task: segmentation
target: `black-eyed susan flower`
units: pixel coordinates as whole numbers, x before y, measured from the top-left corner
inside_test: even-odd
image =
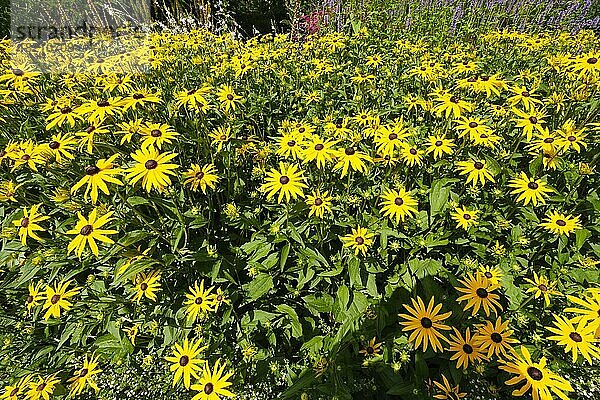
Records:
[[[208,106],[208,102],[205,96],[210,93],[213,87],[209,85],[205,85],[198,89],[193,89],[180,91],[175,94],[176,105],[179,109],[186,106],[192,109],[201,110],[205,110]]]
[[[462,208],[460,207],[455,208],[455,211],[451,215],[452,219],[457,222],[456,226],[466,230],[473,226],[477,226],[478,222],[478,218],[479,210],[470,210],[463,206]]]
[[[449,93],[442,93],[444,94],[439,94],[434,99],[438,104],[434,107],[433,111],[439,116],[443,115],[447,118],[453,117],[459,119],[464,112],[469,112],[473,110],[473,105],[457,96]]]
[[[108,183],[119,185],[124,185],[121,181],[113,176],[123,173],[120,168],[114,168],[114,163],[119,154],[116,154],[107,159],[101,159],[97,161],[95,165],[90,165],[85,168],[85,176],[78,181],[71,189],[71,193],[74,193],[85,184],[87,184],[84,194],[84,199],[87,199],[89,193],[93,204],[96,203],[98,198],[98,189],[100,189],[104,194],[109,195]]]
[[[132,139],[134,134],[138,134],[141,129],[143,124],[143,119],[137,119],[127,122],[122,122],[118,124],[119,130],[114,133],[123,135],[120,141],[120,144],[129,143]]]
[[[451,328],[443,323],[452,313],[451,311],[446,313],[440,313],[443,304],[435,304],[435,300],[433,296],[426,307],[420,296],[415,299],[411,299],[413,307],[406,304],[404,306],[410,314],[399,314],[399,316],[408,321],[401,321],[400,324],[404,326],[403,332],[412,331],[408,340],[418,348],[422,345],[422,351],[425,352],[430,345],[434,352],[443,351],[443,346],[440,340],[447,341],[449,340],[439,331],[444,330],[450,330]]]
[[[469,365],[479,361],[487,360],[488,358],[481,350],[478,343],[476,342],[471,334],[470,328],[467,327],[464,338],[462,335],[457,329],[453,327],[454,335],[450,334],[449,351],[456,353],[451,356],[450,360],[456,360],[456,369],[460,368],[467,369]]]
[[[306,197],[305,203],[310,207],[309,217],[314,215],[319,218],[323,218],[325,212],[332,213],[331,205],[332,197],[330,196],[328,191],[321,193],[318,189]]]
[[[447,378],[442,374],[442,380],[443,384],[433,380],[434,385],[439,389],[440,393],[433,395],[434,398],[442,400],[457,400],[463,398],[468,394],[461,392],[458,385],[452,387]]]
[[[18,400],[21,396],[21,395],[25,394],[30,382],[33,376],[29,374],[22,377],[18,380],[12,384],[4,387],[4,393],[0,397],[1,400]]]
[[[28,288],[28,295],[26,299],[26,307],[29,312],[35,307],[40,304],[40,302],[44,300],[44,295],[41,291],[43,284],[40,280],[34,286],[34,282],[30,282]]]
[[[208,346],[201,347],[201,341],[199,340],[190,342],[186,337],[181,345],[177,343],[175,345],[174,355],[164,358],[169,362],[173,363],[170,368],[171,372],[175,372],[173,383],[174,387],[183,376],[184,386],[189,389],[191,385],[191,378],[193,377],[199,379],[198,371],[202,371],[202,366],[206,364],[206,361],[198,357],[201,352],[205,350]]]
[[[150,146],[153,146],[159,150],[162,149],[162,144],[171,144],[173,139],[174,139],[179,135],[172,126],[162,123],[146,123],[141,126],[138,133],[141,135],[141,141],[142,139],[141,147],[146,148]]]
[[[479,271],[487,280],[496,285],[500,285],[500,279],[502,278],[503,274],[501,270],[497,267],[484,265],[479,266]]]
[[[180,167],[176,164],[168,162],[176,157],[178,153],[167,152],[162,154],[152,147],[148,147],[137,151],[130,156],[137,162],[134,166],[126,170],[128,179],[130,179],[130,183],[133,185],[141,179],[142,185],[148,193],[153,187],[160,192],[166,187],[171,185],[171,180],[169,176],[176,174],[173,170]]]
[[[65,233],[72,235],[77,235],[69,244],[67,248],[68,253],[76,249],[77,256],[80,258],[87,244],[90,248],[93,254],[99,256],[99,249],[96,240],[110,244],[115,242],[105,235],[118,233],[118,231],[110,229],[100,229],[106,224],[111,221],[112,212],[111,210],[97,219],[98,208],[94,208],[86,219],[79,211],[78,214],[78,221],[75,227]]]
[[[77,110],[78,114],[85,116],[90,123],[94,125],[98,125],[109,116],[117,116],[122,114],[122,97],[111,97],[105,99],[88,101],[80,106]]]
[[[237,95],[234,91],[232,87],[227,85],[222,85],[217,92],[218,99],[221,103],[221,108],[228,112],[231,110],[235,110],[236,106],[241,102],[242,96]]]
[[[545,200],[553,190],[547,186],[547,182],[533,178],[529,178],[525,172],[521,172],[518,177],[511,179],[508,186],[514,189],[510,194],[519,194],[517,201],[521,202],[522,201],[525,206],[531,202],[535,207],[538,203],[545,204]]]
[[[23,217],[13,221],[13,225],[19,228],[18,232],[22,245],[25,246],[28,236],[39,241],[43,239],[36,234],[37,231],[46,232],[45,228],[41,227],[38,223],[49,219],[49,216],[45,216],[38,212],[41,204],[32,205],[29,210],[25,207],[23,210]]]
[[[126,97],[121,100],[121,104],[123,107],[123,112],[125,112],[129,109],[135,110],[139,105],[141,108],[145,105],[149,103],[160,103],[161,101],[160,96],[159,98],[160,93],[155,93],[151,92],[148,88],[138,88],[140,89],[133,90],[128,97]]]
[[[334,159],[337,151],[332,148],[338,141],[324,140],[317,135],[312,135],[311,139],[306,142],[306,147],[303,149],[301,157],[304,163],[315,162],[318,168],[324,168],[326,164],[330,162]]]
[[[557,141],[557,145],[563,150],[574,149],[578,153],[583,149],[587,148],[587,143],[585,142],[586,136],[583,132],[585,128],[576,128],[575,121],[571,119],[565,121],[561,127],[556,132],[559,136]]]
[[[79,114],[79,110],[75,107],[69,105],[65,105],[58,110],[54,110],[46,119],[47,123],[45,129],[48,130],[52,129],[54,127],[62,127],[66,122],[71,128],[75,126],[77,122],[82,121],[83,117]]]
[[[433,153],[434,159],[439,159],[445,154],[451,154],[455,151],[451,148],[455,146],[455,145],[452,139],[448,139],[443,135],[433,135],[428,137],[429,146],[425,150],[427,154]]]
[[[365,228],[358,226],[357,229],[353,228],[351,233],[341,237],[344,247],[348,247],[354,250],[355,256],[360,252],[365,256],[369,246],[373,245],[373,240],[374,234],[370,232]]]
[[[161,286],[160,281],[161,275],[159,270],[153,270],[147,274],[144,272],[138,273],[134,279],[135,284],[134,289],[133,287],[134,292],[132,300],[137,302],[139,304],[140,300],[145,297],[153,301],[157,301],[156,293],[159,291]]]
[[[502,311],[502,306],[498,301],[500,297],[494,291],[498,289],[499,285],[494,284],[491,282],[480,273],[476,273],[475,275],[467,275],[466,278],[458,281],[464,286],[454,288],[464,294],[456,300],[460,302],[467,302],[464,308],[464,312],[472,307],[472,315],[476,315],[480,308],[483,308],[486,316],[490,317],[490,311],[497,315],[499,310]]]
[[[15,197],[17,191],[23,184],[18,184],[11,180],[0,183],[0,201],[8,201],[17,202],[17,199]]]
[[[526,277],[525,281],[532,285],[532,288],[527,289],[526,293],[533,293],[535,298],[543,297],[545,302],[546,306],[550,306],[550,299],[552,295],[558,295],[561,293],[555,290],[556,286],[556,281],[551,281],[546,277],[542,275],[538,275],[534,270],[533,280]]]
[[[381,211],[383,215],[395,220],[396,224],[400,224],[400,221],[404,221],[406,217],[412,217],[418,212],[417,207],[418,203],[416,199],[412,196],[410,191],[406,191],[403,187],[398,190],[388,189],[380,196],[384,201],[380,203]]]
[[[79,137],[78,142],[78,148],[81,150],[85,149],[88,154],[93,154],[94,143],[96,135],[103,135],[111,133],[107,126],[102,126],[103,120],[98,121],[90,124],[84,129],[80,131],[75,133],[75,136]]]
[[[273,168],[267,174],[265,180],[266,182],[261,186],[261,190],[267,194],[267,200],[270,200],[275,194],[279,193],[278,198],[278,203],[282,203],[281,202],[285,196],[286,202],[287,202],[298,197],[304,198],[303,189],[309,187],[304,183],[306,179],[303,175],[303,171],[293,164],[286,164],[280,161],[279,171]]]
[[[567,297],[569,301],[583,308],[569,307],[563,311],[579,314],[571,320],[577,322],[583,320],[597,327],[596,337],[600,337],[600,289],[596,288],[589,288],[586,293],[579,298],[575,296],[568,295]]]
[[[44,319],[48,321],[51,317],[60,318],[62,308],[67,311],[73,306],[69,299],[79,293],[80,289],[77,287],[67,290],[72,281],[68,281],[66,282],[62,282],[56,283],[53,287],[49,285],[45,288],[45,301],[42,308],[44,310],[48,309],[44,315]]]
[[[508,329],[509,321],[502,322],[502,318],[499,316],[495,322],[487,321],[483,324],[479,324],[477,333],[474,338],[476,343],[480,346],[482,352],[487,350],[487,358],[492,357],[492,355],[507,357],[509,357],[515,352],[511,345],[519,342],[512,337],[513,330]]]
[[[70,393],[69,391],[70,396],[79,395],[85,388],[88,385],[98,393],[99,389],[93,377],[103,371],[97,368],[98,366],[98,358],[92,355],[89,360],[86,354],[82,368],[76,371],[74,376],[67,381],[71,383]]]
[[[533,109],[538,105],[544,104],[543,102],[533,96],[536,92],[536,88],[532,88],[528,90],[525,86],[520,86],[516,85],[509,90],[514,94],[507,99],[507,103],[512,106],[522,105],[526,111]]]
[[[216,173],[218,172],[214,164],[210,163],[202,166],[196,164],[192,164],[189,170],[184,173],[185,180],[184,184],[189,184],[192,191],[196,192],[199,186],[205,195],[207,188],[214,189],[220,177]]]
[[[578,229],[581,229],[581,226],[579,216],[566,215],[555,211],[550,211],[544,220],[540,225],[556,235],[568,235]]]
[[[50,396],[52,396],[56,388],[60,381],[55,375],[51,375],[46,377],[39,377],[35,380],[29,381],[29,389],[26,394],[26,399],[29,400],[50,400]]]
[[[335,166],[334,165],[334,170],[339,170],[340,168],[342,172],[341,176],[344,177],[348,173],[349,169],[351,169],[359,172],[363,172],[367,170],[366,162],[373,162],[370,156],[363,152],[358,150],[354,146],[350,146],[342,150],[337,151],[336,156],[337,162]]]
[[[221,288],[216,288],[216,292],[213,296],[214,304],[214,311],[216,312],[222,304],[231,304],[231,303],[230,299],[228,299],[225,293]]]
[[[598,341],[595,337],[596,327],[592,324],[587,324],[585,320],[580,319],[576,325],[568,319],[559,315],[554,315],[554,323],[555,327],[547,327],[546,329],[555,334],[554,336],[548,336],[548,339],[557,342],[558,345],[565,347],[565,353],[572,352],[572,362],[576,363],[580,353],[590,364],[592,364],[592,357],[597,359],[600,358],[600,349],[594,344]]]
[[[530,390],[534,400],[541,400],[552,399],[554,394],[564,400],[568,400],[568,397],[562,392],[569,392],[573,390],[570,383],[550,370],[547,366],[547,361],[545,357],[542,357],[539,362],[534,362],[527,348],[521,345],[520,349],[522,355],[515,354],[506,360],[502,360],[503,364],[498,367],[507,372],[516,376],[506,381],[506,385],[514,385],[524,381],[524,385],[520,388],[513,391],[511,395],[520,397]]]
[[[48,152],[55,158],[56,162],[60,163],[63,161],[63,157],[66,159],[70,160],[74,158],[73,154],[71,153],[74,149],[74,147],[77,143],[77,140],[72,136],[68,134],[59,133],[52,135],[51,140],[47,145],[48,147]]]
[[[543,124],[547,122],[544,119],[547,115],[540,111],[533,109],[526,111],[522,111],[513,107],[512,111],[518,118],[512,119],[516,124],[516,128],[522,128],[527,141],[530,141],[536,131],[542,133],[544,130]]]
[[[11,157],[14,161],[13,168],[12,166],[11,172],[14,171],[22,165],[26,165],[32,170],[38,172],[37,165],[43,164],[45,160],[44,154],[45,146],[41,145],[37,145],[31,141],[27,141],[19,144],[19,146],[15,148],[14,153]]]
[[[479,137],[483,134],[489,135],[492,133],[492,129],[486,124],[487,120],[481,118],[475,117],[462,117],[454,122],[458,123],[456,128],[459,133],[459,137],[468,136],[472,141],[475,137]]]
[[[205,287],[205,283],[203,279],[198,287],[198,282],[195,282],[193,287],[189,287],[190,293],[186,293],[187,300],[184,302],[185,312],[189,321],[195,321],[200,316],[208,314],[210,312],[215,311],[215,297],[213,293],[211,293],[214,287]]]
[[[191,389],[198,392],[191,400],[219,400],[223,397],[233,397],[236,395],[227,388],[233,384],[227,380],[233,375],[233,372],[224,373],[225,369],[225,365],[224,363],[220,365],[220,360],[216,360],[212,373],[208,362],[205,363],[202,373],[197,384],[192,385]]]
[[[220,126],[211,132],[208,136],[212,138],[212,145],[217,145],[217,152],[221,151],[224,145],[224,144],[228,142],[231,136],[231,127],[227,126]]]
[[[376,337],[373,337],[364,347],[364,348],[359,351],[359,354],[361,354],[366,357],[372,357],[381,354],[381,346],[384,344],[381,342],[377,343]]]
[[[400,157],[407,165],[411,167],[416,166],[420,166],[422,163],[424,151],[418,148],[417,146],[405,143],[400,150]]]
[[[295,132],[285,134],[279,138],[279,147],[276,152],[276,154],[289,158],[294,159],[300,159],[302,152],[303,136]]]
[[[466,183],[469,184],[470,183],[475,187],[479,182],[483,187],[487,181],[495,182],[492,174],[486,165],[486,162],[482,160],[470,160],[468,161],[461,161],[457,162],[457,168],[461,175],[467,175],[467,179]]]

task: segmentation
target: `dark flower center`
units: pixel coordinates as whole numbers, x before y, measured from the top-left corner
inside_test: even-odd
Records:
[[[529,116],[529,121],[533,124],[537,124],[538,120],[535,116],[531,116],[530,118]]]
[[[300,127],[298,130],[299,133],[303,133],[305,132],[305,128],[304,127]]]
[[[576,141],[578,139],[575,136],[571,135],[567,137],[567,139],[572,142]]]
[[[88,373],[88,369],[87,368],[83,368],[80,372],[79,376],[81,377],[85,377]]]
[[[366,349],[367,354],[373,354],[374,352],[374,348],[370,346],[369,345]]]
[[[196,179],[202,179],[205,175],[203,171],[200,171],[195,174]]]
[[[484,81],[484,82],[489,80],[489,76],[485,75],[483,75],[479,78],[483,81]]]
[[[14,68],[12,71],[13,74],[17,76],[23,76],[25,74],[24,71],[18,68]]]
[[[320,151],[324,149],[324,145],[319,143],[320,144],[316,144],[314,148],[315,150]]]
[[[428,329],[432,327],[433,323],[431,319],[427,317],[423,317],[420,322],[423,328]]]
[[[520,94],[524,97],[530,97],[530,93],[528,91],[524,91]]]
[[[100,168],[94,165],[90,165],[85,168],[86,175],[94,175],[100,172]]]
[[[562,227],[566,226],[566,222],[564,220],[560,219],[559,218],[556,222],[557,225]]]
[[[487,137],[488,139],[488,135],[484,133],[483,132],[480,136],[480,138],[486,139]]]
[[[413,148],[412,147],[409,151],[409,152],[411,155],[415,155],[417,154],[417,150]]]
[[[355,238],[355,242],[359,245],[363,245],[364,243],[364,238],[360,236],[358,236]]]
[[[287,145],[290,147],[294,147],[296,144],[297,143],[293,140],[289,140],[291,141],[288,141]]]
[[[227,100],[232,101],[234,98],[235,97],[231,94],[229,94],[225,97],[227,97]]]
[[[279,180],[282,185],[288,184],[290,181],[289,177],[285,175],[282,175]]]
[[[221,135],[220,138],[221,141],[225,141],[227,138],[227,136],[225,135]]]
[[[545,138],[544,141],[544,143],[552,143],[554,142],[554,138],[548,137],[550,138]]]
[[[136,93],[131,97],[136,100],[143,99],[145,97],[144,94],[138,93]]]
[[[30,220],[28,217],[23,217],[25,218],[22,218],[20,223],[21,227],[26,228],[28,227]]]
[[[481,170],[484,166],[482,162],[478,161],[474,163],[474,168],[478,170]]]
[[[569,334],[570,339],[574,341],[575,342],[579,343],[583,340],[581,335],[580,334],[576,332],[573,332]]]
[[[84,236],[86,236],[90,235],[93,231],[93,226],[89,224],[84,226],[83,226],[80,231],[80,234]]]
[[[72,112],[72,108],[70,107],[64,107],[60,110],[62,114],[67,114],[71,112]]]
[[[31,157],[29,154],[25,154],[20,158],[24,161],[28,161]]]
[[[323,200],[320,198],[316,198],[314,201],[314,205],[319,206],[321,206],[323,204]]]
[[[465,214],[464,212],[463,217],[466,220],[470,220],[472,218],[470,214],[466,213]]]
[[[545,292],[549,289],[548,288],[546,285],[542,284],[539,284],[541,285],[538,285],[538,289],[543,292]]]
[[[223,296],[221,295],[217,295],[216,299],[219,303],[220,302],[223,300]]]
[[[186,355],[184,355],[180,358],[179,363],[180,365],[184,367],[189,363],[189,357]]]
[[[91,125],[86,129],[86,133],[89,133],[87,134],[91,133],[96,130],[96,127],[92,125]]]
[[[158,164],[159,163],[155,160],[149,160],[144,163],[146,169],[151,170],[157,168]]]
[[[32,303],[34,301],[34,297],[32,295],[28,295],[27,300],[26,298],[27,303]]]
[[[10,393],[10,397],[15,397],[17,394],[19,390],[19,387],[15,387]]]
[[[478,80],[474,77],[470,77],[466,80],[471,83],[473,82],[475,82]]]
[[[190,90],[187,92],[187,94],[188,96],[192,95],[197,91],[194,89]]]
[[[487,298],[488,296],[488,291],[484,288],[478,288],[476,291],[477,296],[481,298]]]
[[[398,197],[394,200],[395,205],[400,206],[402,206],[404,204],[404,200],[402,198]]]
[[[44,383],[40,384],[39,386],[37,386],[36,390],[40,392],[44,390],[46,386],[46,383]]]
[[[468,354],[472,354],[474,350],[472,346],[466,343],[462,346],[462,348],[464,353]]]
[[[457,103],[460,101],[460,98],[456,96],[451,96],[453,97],[450,97],[449,101],[456,104]]]
[[[442,146],[443,142],[439,140],[438,139],[435,143],[435,146]]]
[[[355,149],[353,147],[349,147],[345,149],[345,154],[349,156],[351,156],[355,154]]]
[[[54,294],[51,298],[51,304],[55,304],[59,302],[60,300],[60,295],[58,294]]]
[[[162,133],[161,131],[157,129],[153,129],[150,133],[152,137],[159,137],[163,134]]]
[[[493,277],[492,273],[488,271],[487,270],[484,274],[485,277],[489,279]]]
[[[473,121],[469,123],[469,127],[472,128],[476,128],[478,125],[478,123]]]
[[[595,57],[590,57],[592,58],[588,58],[587,61],[588,64],[593,64],[597,63],[598,59]]]
[[[534,380],[539,381],[543,379],[543,373],[537,368],[532,366],[527,369],[527,370],[528,375]]]
[[[214,387],[213,383],[209,382],[205,384],[204,388],[204,392],[205,394],[209,394],[213,393],[214,389]]]
[[[105,107],[110,106],[110,103],[108,101],[104,100],[104,101],[97,102],[97,105],[100,107]]]
[[[203,301],[202,297],[199,297],[195,299],[195,304],[199,305],[203,303]]]
[[[49,147],[54,150],[58,149],[60,147],[60,143],[56,141],[52,141],[49,143]]]
[[[539,186],[538,183],[534,182],[529,182],[527,186],[529,189],[533,190],[537,190]]]
[[[503,340],[502,335],[497,332],[493,332],[490,337],[493,342],[496,343],[501,343]]]
[[[395,133],[391,133],[391,135],[390,133],[388,137],[389,139],[390,140],[394,140],[398,138],[398,135]]]

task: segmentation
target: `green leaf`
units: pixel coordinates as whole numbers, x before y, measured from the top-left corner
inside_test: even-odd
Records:
[[[252,281],[243,287],[248,291],[248,294],[251,300],[255,300],[259,298],[267,293],[274,287],[273,278],[267,274],[261,273],[256,276]]]
[[[280,267],[280,270],[283,271],[289,254],[290,248],[291,246],[289,242],[282,248],[282,249],[280,253],[280,259],[279,263]]]
[[[362,282],[360,274],[360,260],[356,257],[351,257],[348,263],[348,270],[350,281],[350,286],[353,287],[357,286],[358,287],[362,287]]]
[[[275,308],[282,313],[286,314],[290,321],[292,333],[292,336],[297,338],[302,336],[302,326],[300,322],[297,314],[295,310],[290,306],[285,304],[275,305]]]
[[[437,180],[433,182],[429,196],[430,206],[430,213],[432,217],[436,215],[441,213],[445,208],[448,201],[449,196],[450,192],[450,187],[443,186],[444,182],[441,180]]]

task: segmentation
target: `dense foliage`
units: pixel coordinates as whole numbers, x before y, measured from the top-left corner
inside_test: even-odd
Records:
[[[2,249],[0,253],[0,381],[6,386],[2,399],[34,399],[65,396],[108,399],[219,399],[235,393],[239,399],[462,398],[509,398],[513,395],[589,399],[599,396],[598,377],[600,220],[598,123],[600,71],[598,38],[592,32],[529,34],[493,31],[466,41],[450,38],[399,36],[358,27],[351,36],[337,33],[295,42],[284,36],[262,36],[244,42],[202,31],[154,34],[145,44],[124,42],[124,53],[102,59],[72,57],[71,48],[45,54],[52,66],[64,65],[64,72],[39,73],[39,67],[12,56],[13,44],[4,40],[0,116]],[[126,72],[133,63],[143,72]]]

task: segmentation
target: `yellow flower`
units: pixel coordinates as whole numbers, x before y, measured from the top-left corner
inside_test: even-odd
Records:
[[[175,350],[173,356],[166,357],[166,360],[174,364],[170,368],[171,372],[175,371],[173,385],[174,387],[183,375],[184,386],[189,389],[191,385],[191,377],[199,379],[198,371],[202,370],[200,365],[204,365],[206,361],[196,357],[208,347],[206,346],[200,348],[200,340],[189,342],[187,338],[183,341],[183,345],[175,344]]]
[[[114,230],[99,229],[113,219],[109,218],[113,215],[112,211],[105,214],[99,218],[97,218],[97,208],[94,208],[87,219],[78,211],[78,221],[74,229],[67,231],[67,234],[73,234],[78,235],[68,244],[68,254],[75,249],[79,258],[88,243],[93,254],[97,256],[100,254],[96,240],[110,244],[114,243],[114,241],[106,236],[104,235],[115,234],[119,231]]]
[[[176,138],[178,135],[174,128],[167,124],[157,123],[146,123],[140,127],[139,132],[142,136],[141,148],[145,148],[152,146],[160,150],[163,144],[168,144],[172,143],[172,139]]]
[[[155,270],[147,274],[143,272],[139,274],[135,277],[135,283],[136,283],[134,288],[135,292],[133,298],[138,304],[143,296],[153,301],[157,301],[156,292],[160,290],[160,271]]]
[[[350,167],[354,170],[361,172],[366,171],[366,166],[365,162],[372,162],[371,157],[364,153],[356,150],[354,147],[351,146],[337,152],[336,157],[338,160],[337,164],[334,166],[334,170],[342,169],[342,178],[346,175]]]
[[[492,293],[500,286],[492,283],[480,273],[476,273],[475,276],[469,275],[463,280],[458,280],[464,287],[455,287],[456,290],[465,294],[461,296],[457,299],[458,302],[467,301],[467,303],[464,308],[465,311],[472,307],[472,315],[475,316],[481,307],[483,308],[487,317],[490,317],[490,309],[496,316],[498,310],[502,310],[502,306],[498,301],[500,297],[497,293]]]
[[[191,400],[217,400],[221,399],[221,396],[229,397],[233,397],[236,395],[226,388],[233,384],[227,380],[233,375],[233,372],[224,373],[225,365],[223,364],[219,367],[220,360],[217,360],[215,364],[212,373],[208,362],[206,362],[203,369],[202,375],[199,379],[199,383],[191,386],[192,390],[199,392]]]
[[[217,170],[213,163],[209,163],[211,164],[206,164],[201,167],[197,164],[192,164],[190,169],[184,173],[185,180],[184,184],[190,184],[191,190],[195,192],[199,186],[204,194],[206,194],[206,188],[215,189],[219,177],[215,174]]]
[[[305,179],[302,170],[298,169],[295,165],[291,164],[290,165],[280,162],[280,170],[272,169],[267,173],[266,182],[261,186],[261,190],[267,193],[267,200],[269,200],[279,191],[278,202],[280,204],[285,196],[287,202],[298,197],[304,197],[303,188],[309,187],[304,183]]]
[[[152,147],[141,149],[130,155],[136,161],[135,165],[127,170],[127,178],[130,179],[130,183],[134,184],[141,179],[142,185],[148,193],[153,187],[160,192],[166,187],[172,184],[168,175],[172,175],[176,174],[173,170],[179,167],[177,164],[167,163],[178,155],[174,153],[169,152],[161,154]]]
[[[534,279],[532,280],[526,277],[525,281],[533,285],[533,287],[527,289],[526,293],[534,293],[534,296],[536,299],[543,296],[545,301],[546,306],[550,306],[550,295],[559,295],[560,293],[555,290],[556,282],[552,282],[547,278],[542,275],[538,276],[538,275],[534,270]]]
[[[461,209],[460,207],[455,208],[455,212],[451,214],[452,219],[454,219],[457,223],[457,227],[464,228],[462,229],[468,230],[472,226],[476,226],[478,223],[478,216],[479,210],[468,210],[464,205]]]
[[[383,215],[395,219],[397,225],[402,220],[403,222],[406,216],[410,217],[415,215],[418,211],[416,207],[419,203],[411,196],[411,192],[407,191],[403,188],[398,190],[387,189],[380,197],[385,200],[381,203]]]
[[[565,353],[572,352],[572,362],[576,364],[579,353],[587,360],[589,364],[593,364],[591,357],[598,359],[600,358],[600,349],[594,344],[596,341],[595,335],[596,327],[592,324],[586,324],[586,321],[580,319],[576,327],[574,326],[572,321],[564,317],[554,315],[555,320],[554,323],[555,327],[545,328],[556,335],[550,336],[547,339],[555,341],[560,345],[565,347]]]
[[[306,145],[306,149],[303,150],[302,154],[303,164],[314,160],[316,163],[318,168],[324,168],[327,163],[333,160],[337,152],[331,147],[337,143],[337,141],[323,140],[317,135],[313,135],[310,141]]]
[[[521,172],[519,177],[512,179],[509,183],[509,187],[515,188],[510,194],[520,194],[516,201],[523,201],[524,206],[531,202],[535,207],[538,203],[545,204],[545,198],[549,196],[546,194],[552,192],[553,190],[549,188],[545,182],[527,176],[525,172]]]
[[[44,300],[44,294],[40,293],[43,283],[40,281],[34,285],[33,282],[30,282],[28,289],[29,294],[28,295],[26,301],[27,310],[30,311],[39,304],[41,304],[37,302]]]
[[[218,98],[221,103],[221,108],[228,112],[231,110],[235,110],[236,105],[241,101],[242,97],[236,94],[235,93],[232,87],[227,85],[223,85],[218,91],[217,94]]]
[[[83,199],[87,199],[91,188],[91,197],[92,203],[96,203],[98,198],[98,189],[100,189],[104,194],[109,195],[110,193],[106,182],[112,183],[118,185],[124,185],[121,181],[113,176],[121,173],[123,171],[119,168],[113,168],[114,162],[118,156],[118,154],[116,154],[107,159],[99,159],[95,165],[90,165],[85,168],[85,176],[78,181],[71,189],[71,193],[74,193],[85,184],[87,184]]]
[[[459,386],[457,385],[453,387],[450,384],[445,375],[442,375],[443,384],[436,381],[433,381],[434,384],[442,393],[432,396],[437,399],[444,400],[458,400],[463,398],[468,394],[460,392]]]
[[[319,190],[315,190],[317,191],[313,191],[311,195],[308,195],[305,202],[310,208],[309,217],[313,215],[319,218],[323,218],[325,211],[332,212],[331,206],[331,202],[332,198],[327,191],[322,194]]]
[[[457,360],[456,368],[462,368],[466,370],[470,364],[473,364],[478,361],[488,360],[487,356],[482,352],[478,344],[471,335],[470,328],[467,327],[464,338],[458,330],[453,327],[454,332],[456,336],[450,335],[451,340],[449,342],[449,351],[456,353],[449,360]]]
[[[486,179],[492,182],[496,182],[495,181],[490,171],[487,169],[485,161],[458,161],[457,164],[460,175],[467,175],[467,184],[471,182],[474,187],[479,183],[483,186],[485,185]]]
[[[27,237],[31,237],[39,241],[43,240],[34,232],[39,231],[45,232],[46,230],[36,223],[47,220],[51,217],[45,216],[37,213],[41,204],[37,204],[32,206],[28,212],[26,206],[23,210],[23,217],[17,220],[13,221],[13,225],[19,227],[19,236],[21,240],[22,245],[25,246],[26,244]]]
[[[562,214],[555,211],[551,211],[547,216],[544,222],[540,224],[540,225],[556,235],[568,235],[578,229],[581,229],[581,225],[580,223],[579,216],[574,216]]]
[[[72,303],[67,300],[79,293],[80,288],[76,287],[70,290],[66,290],[72,281],[68,281],[55,284],[53,289],[49,284],[45,290],[45,302],[42,308],[43,310],[47,309],[43,319],[48,320],[51,316],[55,318],[60,318],[61,308],[67,311],[72,307]]]
[[[432,297],[427,307],[419,295],[416,299],[412,298],[412,307],[406,304],[404,306],[410,314],[399,314],[399,316],[408,321],[401,321],[400,324],[404,326],[403,332],[412,331],[408,340],[416,345],[415,347],[423,346],[422,351],[425,352],[430,344],[434,352],[443,351],[443,346],[439,340],[449,341],[439,330],[451,330],[448,326],[443,324],[444,320],[448,318],[452,313],[451,311],[446,313],[439,314],[443,304],[435,305],[435,299]]]
[[[370,232],[365,228],[358,226],[356,229],[352,228],[352,233],[346,235],[341,238],[344,243],[344,247],[350,247],[354,249],[357,256],[360,251],[365,256],[369,246],[373,245],[373,240],[374,234]]]
[[[483,324],[478,325],[478,331],[475,337],[475,341],[480,347],[482,351],[487,350],[487,357],[491,357],[492,355],[509,357],[515,352],[510,344],[519,342],[511,337],[513,331],[508,328],[509,321],[502,322],[500,315],[495,322],[487,321]]]
[[[445,154],[443,153],[449,154],[453,153],[452,147],[456,146],[451,139],[447,139],[444,135],[438,135],[436,136],[432,136],[428,137],[429,145],[426,150],[426,154],[433,153],[435,159],[441,158]]]
[[[45,378],[40,377],[35,381],[29,382],[29,390],[26,395],[26,400],[39,400],[43,398],[45,400],[50,400],[50,396],[53,394],[56,387],[60,382],[60,381],[55,375],[51,375]]]
[[[80,394],[87,384],[97,392],[100,390],[95,382],[93,376],[103,371],[97,368],[98,364],[98,360],[93,355],[89,360],[86,354],[83,366],[80,370],[76,371],[76,374],[67,381],[72,383],[71,384],[70,394],[71,396]]]
[[[204,288],[204,280],[202,280],[199,287],[196,281],[193,287],[189,287],[190,293],[186,293],[187,300],[183,303],[186,306],[185,311],[189,321],[195,321],[199,315],[204,315],[215,310],[215,296],[210,292],[215,288],[213,287]]]

